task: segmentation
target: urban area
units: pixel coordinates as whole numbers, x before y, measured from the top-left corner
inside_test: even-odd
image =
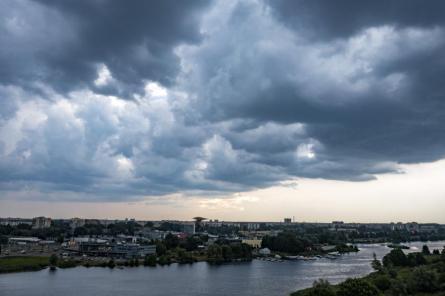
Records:
[[[313,223],[295,222],[290,218],[284,218],[282,222],[229,222],[196,217],[191,221],[141,221],[133,219],[117,220],[85,219],[80,218],[64,219],[53,219],[46,217],[37,217],[32,219],[12,218],[0,218],[0,256],[4,258],[15,258],[18,262],[0,266],[0,272],[27,270],[34,270],[48,266],[68,267],[80,265],[91,266],[115,267],[144,265],[153,266],[174,263],[190,263],[201,261],[218,264],[224,262],[250,260],[254,258],[273,261],[286,260],[314,260],[321,256],[334,259],[342,253],[359,251],[355,243],[382,243],[389,242],[391,246],[399,246],[404,242],[414,241],[441,240],[445,238],[445,225],[436,224],[402,223],[346,223],[342,221],[334,221],[330,223]]]

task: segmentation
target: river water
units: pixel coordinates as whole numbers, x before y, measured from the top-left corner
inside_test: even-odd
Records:
[[[35,272],[29,272],[6,274],[0,274],[0,296],[7,296],[57,296],[61,295],[66,296],[112,296],[123,295],[136,296],[157,295],[161,296],[186,295],[218,296],[223,295],[241,295],[256,296],[287,295],[291,292],[311,286],[314,280],[321,278],[327,279],[332,283],[337,283],[349,277],[359,277],[367,274],[372,271],[370,264],[374,252],[379,259],[391,250],[387,247],[380,245],[359,245],[360,252],[352,254],[346,254],[334,260],[325,258],[312,261],[295,261],[273,262],[257,260],[246,263],[227,264],[215,266],[202,262],[189,265],[182,265],[174,264],[162,267],[137,267],[120,269],[96,268],[79,267],[51,272],[47,269]],[[432,249],[437,248],[442,250],[445,241],[426,243]],[[411,243],[412,251],[419,250],[424,243]]]

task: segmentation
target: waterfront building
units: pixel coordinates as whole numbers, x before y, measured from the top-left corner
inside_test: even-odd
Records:
[[[18,255],[20,256],[24,254],[41,254],[43,253],[48,254],[58,250],[59,246],[55,241],[51,240],[41,240],[36,237],[12,237],[8,239],[8,243],[9,244],[5,245],[4,251],[11,255]]]
[[[112,256],[114,257],[127,258],[144,258],[145,256],[152,255],[156,254],[156,245],[149,245],[129,244],[117,244],[113,246],[112,251]]]

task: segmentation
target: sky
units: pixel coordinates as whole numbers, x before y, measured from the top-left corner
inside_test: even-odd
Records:
[[[32,217],[42,215],[57,217],[164,219],[190,219],[196,215],[223,220],[256,221],[279,221],[286,217],[295,217],[295,221],[321,221],[388,222],[395,221],[444,222],[445,190],[441,182],[445,174],[445,23],[444,1],[396,0],[255,0],[199,1],[5,0],[0,2],[0,216]]]

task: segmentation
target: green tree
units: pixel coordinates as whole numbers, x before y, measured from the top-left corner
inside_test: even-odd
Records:
[[[192,236],[188,236],[190,237],[187,237],[184,243],[180,245],[183,247],[188,251],[192,251],[197,249],[199,247],[197,246],[203,243],[199,237]]]
[[[221,247],[219,245],[215,244],[208,246],[207,255],[209,263],[210,262],[217,263],[222,261],[223,260],[222,251]]]
[[[168,249],[172,249],[176,248],[179,244],[179,238],[177,236],[170,233],[165,237],[164,241],[165,245],[167,248]]]
[[[422,254],[426,255],[430,255],[431,253],[428,246],[427,245],[423,245],[422,250]]]
[[[193,263],[194,261],[194,259],[191,254],[187,252],[183,249],[179,248],[177,253],[178,255],[178,263],[182,264],[186,264]]]
[[[76,227],[74,231],[74,236],[83,236],[88,234],[88,232],[86,228],[84,227]]]
[[[58,256],[56,254],[52,254],[49,258],[49,262],[50,268],[51,270],[55,270],[58,262]]]
[[[159,259],[159,264],[162,265],[166,265],[171,263],[171,261],[170,257],[163,255],[164,256],[160,256]]]
[[[358,278],[356,279],[348,279],[344,282],[339,285],[339,288],[337,294],[339,296],[375,296],[379,295],[379,291],[378,290],[374,285],[363,279]]]
[[[385,291],[389,289],[391,286],[391,281],[388,275],[384,274],[380,274],[378,275],[372,279],[372,283],[381,291]]]
[[[412,267],[413,267],[426,264],[427,262],[425,258],[422,253],[411,253],[407,255],[408,265]]]
[[[314,281],[312,289],[309,290],[307,294],[304,295],[307,296],[336,296],[336,294],[333,288],[327,280],[319,279],[321,280],[315,281]]]
[[[439,285],[438,276],[436,272],[425,267],[419,267],[414,270],[409,282],[409,286],[412,291],[421,292],[434,292],[439,289]]]
[[[268,247],[270,250],[282,252],[292,253],[296,254],[305,251],[305,247],[311,246],[310,242],[297,238],[296,233],[289,231],[285,231],[273,237],[271,236],[265,236],[262,241],[262,248]]]
[[[394,280],[391,282],[391,286],[389,291],[391,296],[404,296],[408,295],[408,291],[407,286],[404,281],[400,280]]]
[[[408,260],[406,256],[401,249],[397,248],[392,250],[391,251],[391,252],[383,257],[383,264],[385,267],[392,266],[407,266],[408,264]]]
[[[115,263],[113,259],[110,259],[107,264],[108,267],[112,269],[114,268],[116,264]]]
[[[166,254],[167,252],[167,248],[163,242],[159,241],[156,244],[156,253],[158,256],[162,256]]]
[[[233,259],[232,248],[228,245],[224,245],[221,247],[222,255],[222,256],[225,261],[229,261]]]
[[[377,271],[380,272],[381,272],[383,267],[382,268],[382,263],[376,258],[376,254],[374,252],[373,255],[373,260],[371,264],[372,268]]]
[[[152,267],[156,266],[157,260],[156,256],[154,255],[149,255],[144,258],[144,263],[143,261],[144,266],[152,266]]]

